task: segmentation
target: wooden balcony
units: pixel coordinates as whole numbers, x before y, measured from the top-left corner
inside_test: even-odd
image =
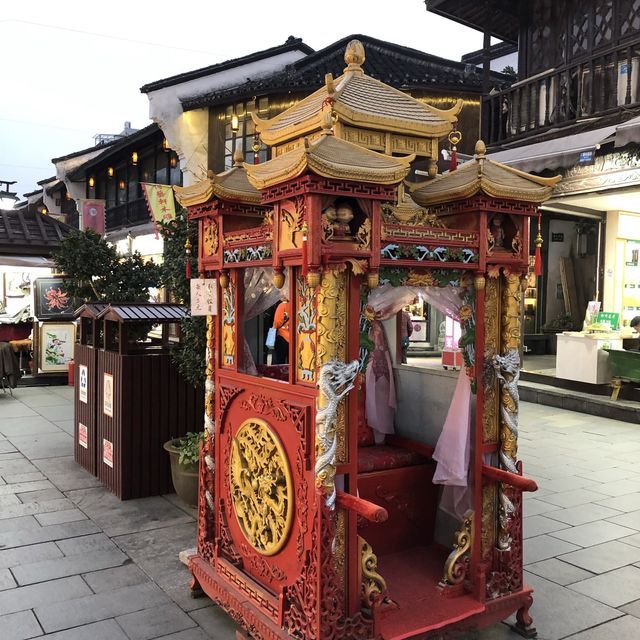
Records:
[[[142,224],[151,221],[151,219],[144,197],[106,209],[106,230],[110,231],[124,227]]]
[[[558,69],[553,69],[516,83],[506,90],[494,93],[483,99],[483,134],[488,144],[496,145],[545,133],[551,129],[565,126],[582,120],[612,115],[640,104],[640,42],[635,42],[598,56]]]

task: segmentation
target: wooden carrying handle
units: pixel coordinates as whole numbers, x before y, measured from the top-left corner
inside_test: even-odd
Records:
[[[375,522],[385,522],[388,518],[388,513],[386,509],[380,506],[351,494],[346,493],[342,491],[337,491],[336,503],[338,507],[352,511],[370,521]]]
[[[533,480],[520,475],[516,474],[494,467],[482,464],[482,474],[491,479],[507,484],[523,491],[535,492],[538,488],[537,483]]]

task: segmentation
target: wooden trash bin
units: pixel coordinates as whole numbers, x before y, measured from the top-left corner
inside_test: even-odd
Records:
[[[96,475],[97,444],[96,429],[97,395],[96,391],[97,377],[97,353],[102,344],[102,324],[98,317],[107,307],[107,303],[86,303],[76,311],[75,316],[79,324],[79,339],[74,348],[75,382],[74,399],[75,412],[74,437],[74,460],[92,474]]]
[[[97,477],[120,499],[138,498],[172,492],[169,457],[163,449],[163,444],[169,439],[203,429],[204,390],[194,387],[181,376],[171,357],[171,351],[180,347],[179,342],[170,340],[170,325],[181,321],[186,316],[186,307],[173,304],[138,303],[109,305],[99,317],[104,323],[104,347],[99,350],[97,358]],[[141,340],[152,327],[159,325],[162,329],[162,338]]]

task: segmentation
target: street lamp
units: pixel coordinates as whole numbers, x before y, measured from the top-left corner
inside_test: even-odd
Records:
[[[0,210],[8,210],[13,209],[15,203],[18,199],[16,192],[11,192],[9,187],[18,181],[8,181],[0,180]]]

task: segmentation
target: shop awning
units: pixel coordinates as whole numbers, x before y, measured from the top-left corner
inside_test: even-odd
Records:
[[[540,172],[546,169],[556,170],[573,166],[579,163],[582,154],[593,152],[602,144],[616,134],[617,126],[611,126],[527,145],[490,154],[486,156],[494,161],[522,170],[532,172]]]
[[[555,170],[574,166],[582,161],[587,165],[593,158],[590,154],[596,151],[601,144],[613,141],[615,148],[621,148],[630,143],[640,143],[640,115],[621,124],[609,126],[541,142],[526,145],[489,154],[490,159],[525,171],[540,172],[546,169]]]

